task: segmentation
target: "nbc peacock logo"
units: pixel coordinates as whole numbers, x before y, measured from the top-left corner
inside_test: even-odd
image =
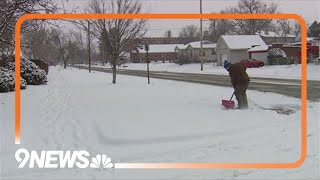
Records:
[[[92,162],[90,163],[90,167],[93,168],[113,168],[113,163],[111,163],[111,157],[110,159],[107,155],[103,154],[102,155],[98,154],[99,155],[95,155],[97,156],[92,158]]]

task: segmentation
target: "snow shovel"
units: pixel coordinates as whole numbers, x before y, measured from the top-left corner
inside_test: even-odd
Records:
[[[236,102],[232,101],[232,99],[235,94],[235,92],[234,92],[231,97],[230,100],[222,100],[222,105],[227,109],[234,109],[235,105],[235,103]]]

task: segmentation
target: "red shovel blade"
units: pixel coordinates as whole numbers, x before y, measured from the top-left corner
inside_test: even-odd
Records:
[[[235,102],[234,101],[226,100],[222,100],[222,105],[227,109],[234,109],[235,105]]]

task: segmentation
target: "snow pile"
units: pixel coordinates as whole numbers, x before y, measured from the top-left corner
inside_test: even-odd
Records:
[[[21,59],[21,77],[25,79],[26,80],[28,85],[37,85],[46,84],[47,82],[46,72],[38,67],[37,65],[29,60],[23,59]],[[7,68],[13,71],[15,70],[15,64],[13,63],[8,63]]]
[[[15,77],[14,72],[4,68],[0,67],[0,94],[1,92],[5,92],[14,91],[15,89]],[[27,81],[22,78],[20,78],[20,87],[21,89],[25,89],[27,86]]]

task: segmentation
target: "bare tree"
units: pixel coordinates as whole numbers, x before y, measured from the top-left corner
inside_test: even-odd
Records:
[[[281,20],[277,20],[272,30],[278,35],[284,37],[285,37],[292,32],[293,28],[291,24],[291,21],[290,20],[286,20],[280,19]]]
[[[199,33],[199,28],[197,26],[193,25],[187,25],[187,26],[182,28],[180,33],[179,36],[180,37],[188,39],[189,43],[191,41],[193,41],[199,37],[200,36]]]
[[[39,58],[44,60],[48,62],[53,62],[57,60],[56,55],[58,52],[53,41],[52,40],[50,29],[46,28],[43,23],[43,25],[42,26],[35,28],[30,27],[25,30],[22,35],[23,35],[22,42],[24,44],[24,48],[22,50],[24,54],[26,57],[31,58]]]
[[[58,52],[59,56],[57,57],[62,60],[64,68],[66,69],[68,62],[68,56],[69,52],[67,48],[69,42],[66,35],[60,30],[58,29],[52,29],[51,36],[53,42],[57,48],[59,53]]]
[[[6,50],[11,49],[11,51],[14,47],[14,29],[16,20],[20,17],[25,14],[47,12],[45,13],[55,12],[57,9],[56,5],[50,0],[40,0],[42,1],[36,0],[1,0],[0,3],[0,39],[0,54],[4,54]],[[27,21],[23,24],[22,31],[27,27],[30,27],[34,25],[36,21]]]
[[[79,54],[78,53],[79,57],[77,60],[77,63],[80,64],[84,63],[87,56],[88,56],[87,53],[88,52],[87,47],[85,44],[85,42],[84,38],[82,34],[82,31],[81,30],[77,32],[76,31],[72,31],[71,33],[74,40],[74,41],[80,49]]]
[[[235,28],[231,21],[226,19],[210,19],[209,29],[209,33],[210,39],[211,41],[216,42],[218,41],[221,35],[233,34],[235,30]],[[222,14],[226,12],[222,11],[220,13]]]
[[[237,5],[226,9],[226,12],[236,14],[273,14],[278,13],[278,8],[277,4],[273,3],[269,3],[269,4],[266,3],[261,0],[239,0]],[[273,19],[251,19],[245,20],[241,19],[237,19],[233,21],[232,21],[237,30],[237,34],[240,34],[253,35],[263,30],[267,30],[272,24]]]
[[[299,22],[297,21],[293,21],[292,26],[293,26],[292,29],[293,35],[295,35],[297,37],[301,38],[301,26]]]
[[[90,22],[92,25],[92,31],[96,38],[98,38],[101,43],[103,43],[107,54],[110,55],[110,63],[112,67],[113,71],[113,79],[112,81],[115,85],[116,81],[116,69],[118,62],[125,54],[128,51],[135,45],[136,39],[142,37],[146,32],[146,24],[147,20],[143,19],[136,20],[132,19],[100,19],[98,20],[91,20]],[[108,13],[113,14],[138,14],[142,13],[142,5],[141,1],[137,0],[91,0],[88,5],[88,8],[86,9],[86,13],[95,13],[104,14]]]

